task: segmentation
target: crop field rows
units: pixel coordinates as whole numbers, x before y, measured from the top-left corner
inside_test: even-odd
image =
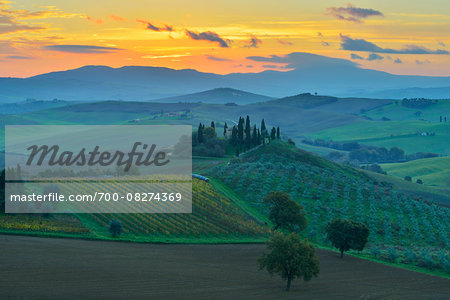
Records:
[[[436,268],[450,271],[449,251],[450,247],[450,209],[417,199],[412,199],[387,187],[376,184],[367,179],[350,177],[335,170],[325,170],[313,165],[294,163],[295,158],[281,155],[262,155],[259,160],[215,167],[211,173],[241,194],[243,198],[261,211],[265,211],[262,202],[263,197],[272,190],[279,190],[287,192],[305,208],[308,220],[308,226],[305,233],[312,241],[327,246],[325,228],[326,224],[335,218],[344,218],[366,223],[370,230],[367,254],[390,261],[416,265],[432,269]]]
[[[110,236],[108,229],[111,219],[119,220],[123,226],[122,238],[134,240],[138,237],[150,241],[156,237],[187,237],[192,238],[207,237],[216,237],[257,238],[266,236],[269,228],[257,222],[249,215],[236,207],[226,198],[217,193],[211,185],[200,180],[192,179],[192,213],[167,213],[163,214],[155,213],[79,213],[71,215],[48,214],[51,216],[44,216],[40,214],[28,214],[24,223],[24,215],[3,215],[0,219],[0,231],[19,231],[41,233],[66,233],[75,235],[84,234],[89,234],[94,237],[106,238]],[[104,182],[83,182],[75,181],[61,185],[61,192],[66,192],[82,194],[91,194],[101,189],[123,194],[130,191],[136,190],[136,183],[119,181],[112,184]],[[126,200],[114,204],[123,206],[117,208],[126,211],[129,205],[134,205]],[[177,204],[168,202],[165,207],[165,211],[170,211]],[[139,183],[139,188],[147,185],[155,189],[155,183]],[[89,212],[88,206],[84,211]],[[181,189],[186,187],[180,184]],[[79,204],[82,209],[83,204]]]
[[[76,217],[68,215],[59,215],[54,218],[47,218],[40,215],[28,215],[2,214],[0,220],[0,230],[11,231],[22,231],[29,232],[36,231],[48,233],[58,233],[81,234],[85,234],[89,233],[89,229],[84,226]]]
[[[122,222],[124,234],[141,235],[187,236],[221,236],[225,235],[244,236],[263,236],[268,232],[264,227],[257,223],[249,216],[232,205],[229,200],[215,192],[213,188],[205,182],[194,179],[192,189],[192,213],[144,214],[137,213],[121,214],[112,214],[108,213],[100,214],[84,214],[79,216],[86,224],[92,224],[95,229],[106,234],[109,223],[113,218]],[[118,192],[125,192],[133,189],[133,183],[117,183],[116,187]],[[84,190],[79,192],[88,192],[92,187],[86,186]],[[170,211],[170,202],[168,205]]]

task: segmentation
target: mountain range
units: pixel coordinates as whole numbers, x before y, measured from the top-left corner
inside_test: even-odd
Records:
[[[127,66],[116,68],[104,66],[87,66],[71,70],[47,73],[27,78],[0,78],[0,103],[22,101],[26,99],[39,99],[46,100],[59,99],[75,101],[122,100],[148,101],[174,97],[222,87],[241,90],[276,98],[308,92],[337,96],[393,98],[416,97],[450,98],[450,77],[395,75],[380,71],[364,69],[350,60],[333,58],[307,53],[292,53],[285,57],[252,57],[256,61],[265,61],[269,63],[283,63],[286,70],[282,71],[269,70],[258,73],[235,73],[224,75],[205,73],[190,69],[177,70],[159,67]],[[198,101],[196,97],[187,97],[192,100]],[[175,98],[181,101],[184,98]]]

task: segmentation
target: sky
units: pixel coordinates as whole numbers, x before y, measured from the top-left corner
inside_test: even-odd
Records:
[[[48,72],[72,69],[88,65],[104,65],[115,67],[130,65],[167,67],[175,69],[195,69],[199,71],[223,74],[240,72],[244,73],[271,70],[288,71],[287,63],[270,62],[271,57],[282,57],[294,52],[304,52],[351,60],[364,68],[384,71],[395,74],[438,76],[450,76],[450,0],[409,1],[401,0],[355,1],[351,2],[322,0],[318,1],[288,0],[269,1],[243,0],[186,1],[106,0],[87,1],[75,0],[28,0],[0,1],[0,77],[27,77]],[[263,56],[269,58],[257,61],[251,58]]]

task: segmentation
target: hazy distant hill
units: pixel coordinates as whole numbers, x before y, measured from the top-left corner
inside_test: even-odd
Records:
[[[71,102],[59,100],[54,100],[48,101],[41,101],[31,100],[19,102],[0,104],[0,112],[3,114],[18,114],[28,112],[43,110],[58,107],[70,105],[75,104],[75,102]]]
[[[313,95],[309,93],[299,94],[300,95],[291,96],[269,101],[269,103],[284,106],[306,109],[311,109],[317,111],[324,111],[338,113],[353,114],[357,114],[374,108],[392,103],[392,100],[382,99],[358,98],[341,98],[330,96]]]
[[[292,53],[285,57],[258,57],[248,58],[255,61],[271,63],[284,63],[290,71],[266,71],[259,73],[234,73],[226,75],[199,72],[191,69],[175,70],[169,68],[129,66],[114,68],[103,66],[86,66],[78,69],[44,74],[24,79],[14,78],[0,78],[0,102],[22,101],[28,98],[51,100],[55,98],[67,100],[127,100],[146,101],[199,92],[224,86],[254,93],[277,97],[308,92],[338,96],[351,96],[364,97],[372,93],[384,90],[382,98],[403,98],[403,93],[387,91],[414,87],[423,88],[434,88],[450,86],[450,77],[437,77],[394,75],[384,72],[360,68],[358,64],[351,61],[306,53]],[[440,92],[436,90],[433,97],[443,98],[448,97],[447,91]]]
[[[442,87],[424,88],[415,87],[403,89],[394,89],[375,92],[368,94],[368,97],[376,97],[385,98],[389,97],[396,98],[421,98],[444,99],[450,99],[450,86],[446,87]]]
[[[202,92],[185,95],[154,100],[156,102],[173,103],[182,102],[186,102],[191,103],[200,102],[214,104],[219,104],[234,103],[239,105],[243,105],[258,102],[262,102],[267,101],[273,99],[272,97],[265,96],[230,88],[218,88]]]

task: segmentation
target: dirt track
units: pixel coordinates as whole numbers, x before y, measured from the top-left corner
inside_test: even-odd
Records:
[[[25,299],[43,298],[48,299],[84,299],[88,298],[103,299],[134,299],[138,298],[155,299],[308,299],[450,299],[450,280],[421,274],[382,265],[347,256],[342,261],[335,253],[318,250],[321,265],[321,275],[308,283],[294,281],[291,292],[287,293],[283,290],[284,284],[279,277],[271,277],[264,271],[257,271],[256,259],[264,249],[264,245],[163,245],[122,243],[13,236],[0,235],[0,299],[18,298]]]

